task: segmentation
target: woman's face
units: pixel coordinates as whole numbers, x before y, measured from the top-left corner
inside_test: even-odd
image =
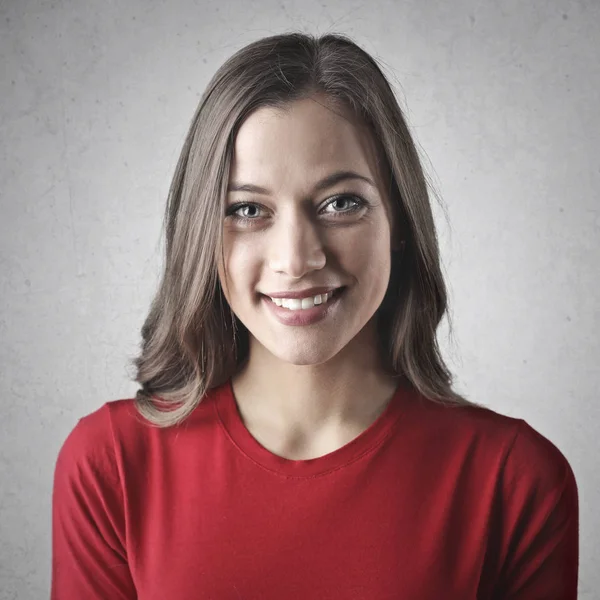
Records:
[[[224,222],[224,258],[227,276],[220,261],[218,271],[225,296],[233,311],[249,331],[251,348],[256,341],[282,361],[298,365],[314,365],[326,362],[347,346],[368,324],[374,327],[374,316],[384,297],[390,277],[391,225],[386,187],[376,162],[376,150],[370,134],[345,111],[346,119],[321,105],[326,99],[295,101],[285,109],[261,108],[252,113],[240,127],[235,143]],[[289,304],[278,307],[268,295],[281,292],[286,297],[316,287],[336,290],[332,298],[314,306],[309,299],[302,304],[313,308],[292,311]],[[341,172],[352,172],[361,177],[336,178],[330,185],[319,185],[327,178]],[[301,296],[316,296],[314,290]],[[249,190],[253,185],[263,189]]]

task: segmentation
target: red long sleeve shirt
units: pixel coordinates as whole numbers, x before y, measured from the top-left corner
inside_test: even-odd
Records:
[[[522,420],[477,407],[445,408],[401,387],[378,419],[350,443],[324,456],[308,460],[291,460],[275,455],[259,444],[244,426],[229,381],[209,393],[183,425],[166,429],[154,428],[136,412],[132,399],[110,401],[78,422],[60,449],[54,473],[51,600],[247,600],[258,599],[381,600],[388,599],[445,600],[553,599],[576,600],[578,569],[578,493],[573,471],[557,447]]]

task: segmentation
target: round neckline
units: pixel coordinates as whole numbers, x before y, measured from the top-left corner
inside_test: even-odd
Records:
[[[277,455],[260,444],[249,431],[242,419],[232,385],[232,381],[230,377],[217,391],[213,400],[217,417],[233,444],[245,455],[257,464],[270,471],[289,477],[316,477],[341,468],[368,454],[381,444],[392,432],[396,423],[401,415],[406,415],[410,390],[400,383],[384,410],[369,426],[353,439],[341,447],[327,454],[316,458],[295,460]]]

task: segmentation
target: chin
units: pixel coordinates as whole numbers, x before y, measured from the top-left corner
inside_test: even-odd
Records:
[[[338,354],[344,345],[321,345],[318,347],[307,348],[303,349],[297,344],[289,348],[282,348],[280,344],[275,348],[267,346],[265,347],[271,354],[282,362],[299,366],[319,365],[326,362]]]

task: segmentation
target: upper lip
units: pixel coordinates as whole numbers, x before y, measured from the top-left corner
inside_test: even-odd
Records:
[[[342,286],[325,286],[321,287],[313,287],[298,291],[271,292],[264,295],[274,298],[286,298],[295,299],[302,298],[324,294],[337,289]]]

